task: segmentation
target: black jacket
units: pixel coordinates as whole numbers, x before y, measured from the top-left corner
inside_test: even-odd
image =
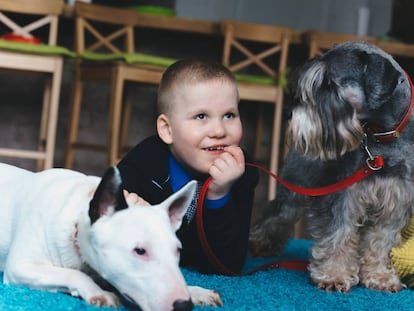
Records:
[[[205,208],[203,213],[206,236],[215,254],[226,267],[235,272],[239,272],[243,266],[246,258],[250,223],[255,188],[258,182],[259,175],[255,168],[246,167],[245,173],[233,186],[231,192],[231,198],[227,204],[221,208],[215,209]],[[157,136],[151,136],[136,146],[122,159],[118,165],[122,177],[124,189],[130,192],[135,192],[151,204],[158,204],[172,194],[172,190],[169,180],[169,158],[171,154],[167,145]],[[208,261],[197,236],[195,217],[189,224],[184,220],[182,225],[176,234],[182,243],[181,264],[198,270],[205,273],[218,273]]]

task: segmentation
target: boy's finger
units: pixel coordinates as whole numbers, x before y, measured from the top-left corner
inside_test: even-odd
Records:
[[[224,149],[224,150],[231,154],[239,165],[244,165],[245,163],[244,155],[242,150],[240,147],[236,146],[229,146]]]

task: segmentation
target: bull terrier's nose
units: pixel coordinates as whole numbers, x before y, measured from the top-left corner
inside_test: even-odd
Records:
[[[193,304],[191,300],[187,300],[177,299],[173,304],[173,311],[188,311],[193,309]]]

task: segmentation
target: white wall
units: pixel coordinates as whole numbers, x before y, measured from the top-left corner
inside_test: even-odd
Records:
[[[177,15],[181,16],[214,20],[219,20],[225,18],[230,18],[243,20],[260,23],[284,25],[288,26],[301,30],[318,30],[354,34],[357,32],[358,9],[364,6],[368,7],[370,11],[370,17],[368,27],[368,35],[380,36],[385,34],[390,30],[392,10],[392,0],[287,0],[175,0]]]

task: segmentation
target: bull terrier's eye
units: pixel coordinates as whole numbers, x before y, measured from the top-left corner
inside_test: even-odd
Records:
[[[136,248],[135,247],[134,252],[139,255],[143,255],[146,254],[146,250],[143,248]]]

